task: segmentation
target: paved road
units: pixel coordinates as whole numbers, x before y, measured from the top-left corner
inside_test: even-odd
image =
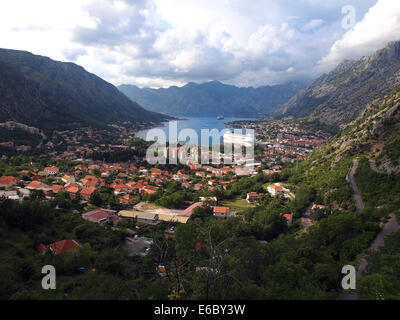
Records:
[[[391,214],[391,218],[390,219],[386,224],[372,244],[369,249],[371,251],[378,251],[380,247],[384,246],[384,238],[388,235],[394,232],[397,232],[400,228],[399,224],[396,218],[395,214]]]
[[[371,169],[374,171],[378,173],[382,173],[382,172],[378,170],[376,166],[374,161],[370,160],[369,159],[369,164]]]
[[[358,212],[362,212],[364,209],[364,203],[362,199],[361,194],[356,183],[354,176],[356,172],[358,165],[358,159],[354,159],[353,163],[345,179],[349,182],[353,192],[353,196],[355,200],[357,211]]]
[[[400,228],[399,224],[396,218],[395,214],[391,214],[389,221],[385,224],[384,228],[382,229],[368,249],[369,251],[374,252],[378,251],[380,247],[384,247],[384,238],[388,235],[394,232],[397,232]],[[366,259],[366,256],[365,256],[361,258],[357,271],[357,276],[361,276],[366,270],[368,265],[368,263]]]
[[[396,232],[400,230],[400,226],[398,222],[395,214],[391,214],[391,218],[390,219],[383,228],[370,246],[368,250],[372,252],[379,251],[380,247],[384,246],[384,238],[391,233]],[[364,256],[360,259],[356,274],[358,279],[366,270],[368,266],[367,256]],[[356,293],[351,294],[342,292],[339,297],[339,300],[358,300],[360,296]]]
[[[378,251],[380,247],[384,246],[384,238],[388,235],[399,230],[399,225],[397,221],[396,217],[393,213],[390,219],[383,228],[370,246],[368,250],[371,251]],[[354,159],[353,163],[346,178],[346,180],[350,183],[353,193],[354,198],[356,203],[357,211],[360,212],[364,209],[364,204],[362,199],[361,194],[356,184],[354,176],[358,166],[358,159]],[[366,270],[368,265],[367,256],[363,256],[360,260],[357,269],[357,277],[360,277]],[[342,292],[339,297],[339,300],[356,300],[360,298],[356,292],[351,294]],[[369,161],[370,166],[373,171],[379,172],[375,165],[375,162]]]

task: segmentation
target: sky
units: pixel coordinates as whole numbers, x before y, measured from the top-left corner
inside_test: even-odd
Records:
[[[389,42],[400,40],[400,1],[394,0],[162,0],[1,0],[0,5],[0,47],[27,51],[61,61],[74,62],[115,85],[134,84],[140,87],[168,87],[172,85],[182,86],[188,82],[203,82],[215,80],[239,86],[257,86],[280,84],[295,81],[311,80],[331,70],[344,59],[356,59],[382,48]]]

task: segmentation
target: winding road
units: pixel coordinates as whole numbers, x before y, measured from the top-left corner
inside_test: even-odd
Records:
[[[345,179],[349,182],[353,192],[353,196],[356,204],[357,212],[362,212],[364,209],[364,203],[362,199],[360,191],[356,183],[354,176],[357,170],[359,160],[358,159],[354,159],[351,167]]]
[[[394,232],[400,231],[400,226],[394,213],[392,213],[389,220],[382,229],[377,236],[368,249],[369,252],[375,252],[379,250],[384,244],[384,240],[386,236]],[[362,200],[361,194],[356,184],[354,176],[358,166],[358,159],[354,159],[353,163],[346,178],[349,182],[353,191],[353,195],[356,202],[357,212],[361,212],[364,208],[364,204]],[[360,260],[357,269],[356,275],[359,277],[365,272],[368,266],[367,255],[364,255]],[[358,293],[348,293],[342,292],[339,296],[339,300],[358,300],[359,298]],[[369,161],[370,166],[373,171],[380,173],[376,167],[374,162]]]

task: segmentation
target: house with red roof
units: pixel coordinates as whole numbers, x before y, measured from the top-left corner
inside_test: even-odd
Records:
[[[75,177],[72,175],[65,175],[60,179],[65,183],[75,182]]]
[[[80,188],[75,186],[70,186],[72,187],[69,187],[66,191],[69,193],[70,197],[74,199],[79,193],[80,189]]]
[[[101,209],[95,209],[95,210],[82,214],[82,218],[88,221],[95,222],[93,223],[103,224],[109,222],[111,222],[116,223],[119,219],[117,215],[115,210]]]
[[[159,176],[163,173],[162,172],[160,169],[156,168],[151,168],[151,174],[153,177],[155,176]]]
[[[89,201],[90,197],[97,192],[97,189],[93,188],[89,188],[85,187],[80,190],[81,199],[82,198],[84,200]]]
[[[283,216],[286,220],[288,225],[291,225],[293,221],[293,214],[284,214],[282,213],[279,215]]]
[[[181,187],[188,188],[190,187],[190,183],[187,181],[183,182],[181,185],[183,186]]]
[[[206,188],[208,186],[205,184],[198,183],[194,185],[194,190],[198,191],[199,190]]]
[[[94,189],[98,187],[99,187],[99,180],[88,180],[90,181],[86,181],[83,183],[83,187],[86,188],[90,188]]]
[[[58,185],[54,184],[50,187],[52,188],[52,192],[55,194],[57,194],[59,192],[64,190],[64,187],[62,185]]]
[[[89,182],[93,182],[98,183],[99,179],[95,176],[91,175],[87,175],[81,180],[82,184],[87,184]]]
[[[232,213],[229,207],[219,206],[213,208],[213,214],[215,217],[226,218],[233,216],[235,216],[234,215],[233,211]]]
[[[79,245],[76,241],[71,239],[66,239],[68,240],[63,240],[53,243],[52,242],[49,246],[49,249],[55,254],[63,254],[76,248],[80,246]]]
[[[39,181],[33,181],[28,184],[27,189],[32,190],[40,190],[44,192],[52,191],[52,188],[49,186]]]
[[[127,194],[125,195],[121,198],[119,200],[121,204],[129,205],[129,204],[131,205],[136,204],[137,201],[136,200],[134,195],[130,194]]]
[[[75,240],[69,239],[65,239],[67,240],[63,240],[56,242],[52,243],[48,245],[40,244],[36,246],[36,250],[40,253],[44,253],[48,251],[49,249],[52,253],[57,254],[63,254],[76,248],[80,246]]]
[[[18,174],[27,175],[31,175],[32,174],[31,171],[27,170],[21,170],[17,172]]]
[[[252,204],[256,203],[260,201],[264,195],[264,193],[250,192],[252,193],[247,193],[247,197],[246,198],[247,202]]]
[[[157,193],[157,190],[149,189],[145,188],[147,189],[143,189],[143,192],[146,194],[153,194]]]
[[[1,177],[0,178],[0,187],[2,188],[9,189],[14,187],[19,180],[19,179],[12,176],[3,176]]]
[[[269,185],[267,188],[268,192],[274,197],[283,193],[283,187],[280,185]]]

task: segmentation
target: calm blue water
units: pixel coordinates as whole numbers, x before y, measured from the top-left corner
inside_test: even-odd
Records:
[[[193,129],[197,134],[200,143],[201,135],[201,130],[204,129],[210,129],[208,130],[216,129],[220,131],[220,132],[228,127],[223,123],[242,120],[257,120],[254,118],[246,118],[226,117],[220,121],[215,117],[187,117],[187,120],[177,120],[177,130],[178,134],[184,129]],[[162,130],[165,134],[165,136],[168,140],[169,134],[169,126],[168,122],[165,122],[163,127],[156,128]],[[135,136],[146,140],[146,136],[149,130],[143,130],[136,133]],[[210,137],[210,145],[212,140]]]

